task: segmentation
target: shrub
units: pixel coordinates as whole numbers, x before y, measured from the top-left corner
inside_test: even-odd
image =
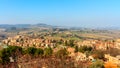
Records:
[[[44,51],[44,56],[48,56],[52,55],[53,51],[52,48],[48,47],[50,48],[45,48]]]
[[[35,55],[43,55],[44,51],[43,53],[43,49],[38,48],[35,53]]]
[[[97,60],[97,61],[92,63],[89,67],[90,68],[104,68],[104,64],[103,61],[99,60]]]
[[[10,54],[7,49],[2,49],[4,50],[0,51],[1,62],[4,64],[6,64],[10,62],[10,58],[9,60]]]
[[[75,52],[78,52],[78,46],[75,46]]]
[[[21,53],[22,55],[22,48],[17,46],[8,46],[8,48],[6,48],[0,51],[1,62],[4,64],[6,64],[10,62],[10,61],[9,57],[13,57],[13,59],[16,59],[18,55],[19,56]]]
[[[61,58],[62,58],[68,55],[68,53],[66,49],[60,49],[60,51],[59,49],[55,55],[56,57]]]
[[[26,52],[31,55],[35,55],[37,48],[32,47],[28,47],[30,48],[27,48]]]
[[[92,55],[93,54],[97,56],[93,58],[100,59],[104,59],[104,51],[100,50],[94,50],[96,51],[92,51]]]
[[[74,45],[74,40],[69,40],[69,44],[72,48]]]
[[[80,46],[82,47],[78,48],[78,51],[83,53],[87,51],[89,52],[92,51],[92,47],[84,46]]]

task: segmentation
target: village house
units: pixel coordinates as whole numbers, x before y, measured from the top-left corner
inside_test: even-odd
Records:
[[[115,57],[108,55],[110,54],[105,54],[105,58],[107,59],[107,62],[113,62],[115,64],[120,65],[120,55],[119,55]]]
[[[75,54],[75,60],[78,61],[86,61],[87,59],[86,54],[84,54],[79,52]]]
[[[69,56],[72,56],[70,57],[75,56],[75,49],[71,47],[68,47],[67,50],[69,54]]]

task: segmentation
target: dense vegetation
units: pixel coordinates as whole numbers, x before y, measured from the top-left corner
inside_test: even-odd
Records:
[[[11,57],[16,61],[18,57],[23,56],[21,55],[28,54],[34,56],[43,55],[44,51],[43,53],[43,49],[38,48],[30,47],[26,49],[18,46],[8,46],[8,48],[4,48],[4,49],[0,51],[0,55],[1,61],[2,64],[6,64],[10,62],[10,57]],[[49,51],[48,50],[48,52],[49,52]],[[46,51],[46,53],[47,53],[47,52]]]
[[[73,59],[68,56],[69,52],[66,49],[66,48],[59,49],[57,52],[53,53],[53,49],[49,47],[47,48],[41,49],[43,48],[38,48],[32,47],[24,48],[17,46],[8,46],[8,48],[5,48],[0,51],[0,62],[2,65],[6,65],[10,63],[11,62],[10,59],[11,56],[14,60],[14,62],[18,62],[18,58],[23,56],[25,55],[29,55],[30,57],[27,56],[27,59],[31,58],[29,57],[33,58],[30,60],[36,60],[37,58],[37,62],[39,59],[39,62],[38,63],[42,65],[44,64],[42,63],[41,63],[44,59],[44,63],[48,64],[47,66],[53,67],[57,66],[55,64],[59,65],[58,66],[58,68],[64,67],[75,68],[104,68],[104,64],[102,60],[99,59],[104,59],[104,53],[105,55],[106,51],[99,50],[94,50],[92,47],[84,46],[79,47],[75,46],[74,49],[75,47],[75,52],[79,52],[86,53],[86,55],[94,55],[94,58],[97,60],[89,65],[89,63],[88,65],[86,60],[84,63],[79,61],[79,62],[76,63],[74,60],[75,59]],[[107,52],[111,52],[109,51],[107,51]],[[25,59],[26,58],[22,59],[25,60]]]

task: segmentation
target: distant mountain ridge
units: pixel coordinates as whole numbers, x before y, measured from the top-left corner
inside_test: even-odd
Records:
[[[20,28],[29,27],[31,25],[29,24],[17,24],[13,25],[9,24],[0,24],[0,28],[8,28],[15,27]]]
[[[74,30],[78,29],[76,30],[83,29],[91,29],[104,30],[120,30],[120,28],[118,27],[101,27],[93,28],[95,27],[91,28],[79,27],[75,27],[74,25],[74,27],[60,26],[55,26],[42,23],[37,23],[39,24],[0,24],[0,28],[10,29],[11,28],[30,28],[34,26],[35,27],[40,27],[53,28],[59,28],[63,29],[61,28],[70,29],[76,29]]]
[[[9,28],[13,27],[20,28],[28,28],[32,26],[45,27],[53,27],[53,26],[41,23],[37,23],[39,24],[12,24],[14,25],[10,24],[0,24],[0,28]]]

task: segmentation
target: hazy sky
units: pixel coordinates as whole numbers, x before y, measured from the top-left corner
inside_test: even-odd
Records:
[[[119,27],[120,25],[120,0],[0,0],[0,24],[21,24],[25,23],[26,24],[30,24],[43,23],[53,25],[68,26],[72,26],[93,27],[101,27],[112,26]]]

